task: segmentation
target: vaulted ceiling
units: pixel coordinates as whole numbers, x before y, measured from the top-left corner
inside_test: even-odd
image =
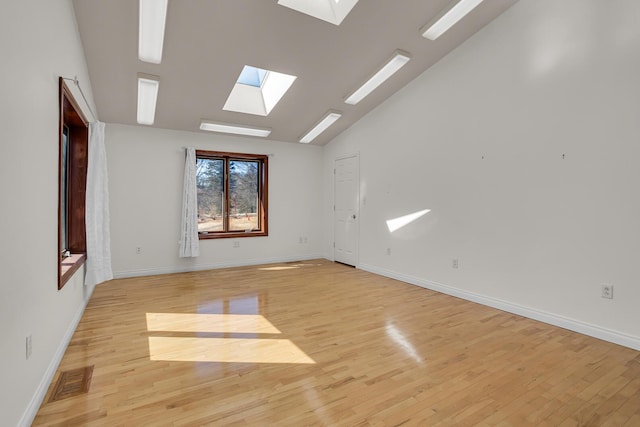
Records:
[[[138,72],[159,76],[160,86],[153,127],[198,132],[201,119],[273,129],[269,139],[296,142],[331,110],[341,111],[342,117],[311,143],[325,144],[439,60],[503,12],[518,0],[485,0],[450,30],[433,42],[421,36],[420,30],[450,4],[450,0],[360,0],[339,26],[279,5],[277,0],[169,0],[162,62],[156,65],[138,60],[138,0],[74,0],[74,6],[87,63],[96,106],[101,122],[136,125],[137,91]],[[224,105],[245,64],[298,77],[268,116],[262,116],[222,110]],[[410,53],[410,62],[357,105],[346,104],[344,100],[382,66],[398,49]]]

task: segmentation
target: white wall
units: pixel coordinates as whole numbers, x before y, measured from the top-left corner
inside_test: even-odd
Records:
[[[92,94],[71,1],[67,0],[3,1],[0,17],[0,49],[2,65],[0,69],[0,116],[2,120],[2,153],[0,157],[0,193],[2,204],[0,211],[0,261],[2,268],[0,288],[0,424],[4,426],[28,425],[37,410],[69,338],[82,311],[89,292],[83,287],[83,271],[79,271],[61,291],[57,290],[58,168],[58,76],[77,77],[91,102]],[[33,353],[28,361],[25,355],[25,338],[32,334]],[[80,104],[84,105],[79,93],[74,93]]]
[[[231,266],[313,258],[322,256],[321,193],[322,148],[313,146],[203,133],[165,130],[145,127],[108,124],[106,128],[106,140],[109,174],[112,255],[114,275],[118,277],[154,274]],[[178,247],[185,151],[187,146],[205,150],[260,154],[269,154],[269,236],[233,239],[200,240],[200,257],[184,259],[178,258]],[[307,243],[299,244],[300,237],[307,237]],[[141,254],[136,254],[136,247],[141,247]],[[240,243],[238,248],[233,247],[234,242]]]
[[[331,230],[333,187],[331,170],[335,157],[359,151],[361,160],[360,267],[536,318],[640,349],[640,272],[640,200],[638,196],[640,147],[640,3],[633,0],[521,0],[482,31],[326,146],[324,167],[325,185],[325,227]],[[423,209],[432,209],[428,215],[391,234],[384,221]],[[600,298],[603,283],[614,284],[614,300]],[[332,254],[332,242],[329,236],[324,241],[325,254]],[[460,268],[452,269],[453,258],[459,259]]]
[[[131,275],[331,255],[332,160],[340,155],[360,152],[363,203],[360,218],[360,267],[547,320],[640,348],[640,287],[636,265],[640,254],[640,202],[637,198],[640,114],[640,3],[634,0],[523,0],[325,148],[239,138],[113,125],[106,126],[110,176],[113,264],[116,275]],[[27,0],[4,3],[0,17],[0,116],[4,125],[0,161],[0,221],[2,277],[0,287],[0,420],[2,425],[26,425],[35,412],[89,294],[82,284],[82,271],[57,292],[57,243],[58,75],[78,76],[91,102],[91,88],[70,0]],[[239,239],[240,248],[233,248],[231,239],[202,242],[202,256],[194,261],[176,257],[184,145],[204,149],[275,154],[270,160],[270,237]],[[427,216],[390,235],[385,220],[425,208],[433,209]],[[615,284],[615,299],[606,301],[599,296],[601,283]],[[25,361],[25,336],[33,335],[33,356]],[[460,258],[460,269],[451,269],[451,258]],[[297,243],[300,236],[309,237],[306,246]]]

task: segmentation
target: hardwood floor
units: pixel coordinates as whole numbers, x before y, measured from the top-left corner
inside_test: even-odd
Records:
[[[640,353],[586,336],[324,260],[116,280],[97,287],[61,363],[54,384],[62,371],[94,365],[89,393],[50,403],[43,403],[33,425],[38,426],[219,426],[469,426],[640,426]]]

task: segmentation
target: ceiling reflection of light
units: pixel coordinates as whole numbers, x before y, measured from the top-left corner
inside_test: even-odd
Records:
[[[287,270],[300,268],[297,266],[276,266],[274,267],[268,267],[258,268],[258,270],[265,271],[274,271]]]
[[[406,215],[392,219],[386,221],[388,229],[392,233],[397,230],[409,224],[431,211],[430,209],[423,210]]]
[[[387,334],[404,352],[418,363],[423,365],[423,360],[419,355],[414,347],[399,329],[395,327],[396,326],[387,321],[385,328]]]
[[[195,332],[241,333],[253,333],[278,334],[281,332],[261,315],[243,314],[203,314],[181,313],[147,313],[147,331]]]
[[[176,337],[149,337],[149,348],[150,360],[161,361],[208,362],[237,363],[279,363],[302,364],[315,364],[315,361],[308,356],[289,340],[283,339],[258,339],[224,338]]]

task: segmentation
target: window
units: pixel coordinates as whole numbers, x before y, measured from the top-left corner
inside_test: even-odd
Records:
[[[86,260],[86,239],[85,218],[86,182],[88,151],[88,126],[86,120],[62,76],[59,80],[59,104],[60,112],[59,135],[59,174],[58,249],[59,268],[58,275],[58,289],[62,289],[64,285]]]
[[[213,152],[196,150],[196,175],[198,214],[198,229],[200,239],[237,237],[264,236],[268,235],[267,218],[267,196],[268,156],[247,154]]]
[[[264,116],[268,115],[289,89],[297,77],[290,75],[262,69],[247,65],[245,64],[223,107],[224,110]]]

